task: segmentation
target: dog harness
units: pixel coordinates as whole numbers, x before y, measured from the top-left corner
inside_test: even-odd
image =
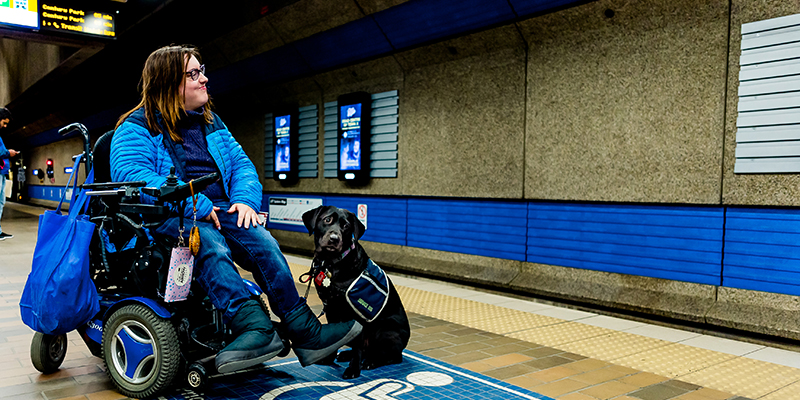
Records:
[[[384,271],[370,259],[364,271],[351,284],[346,291],[345,298],[354,311],[368,322],[371,322],[378,317],[388,301],[390,288],[388,278]]]
[[[388,302],[390,291],[390,287],[388,277],[382,269],[370,259],[367,260],[367,265],[364,271],[350,283],[347,289],[341,289],[331,286],[330,276],[325,264],[335,264],[343,259],[355,248],[355,243],[348,249],[335,261],[312,266],[311,270],[300,277],[300,281],[310,283],[303,298],[307,298],[312,279],[317,288],[321,287],[335,292],[337,297],[343,295],[345,300],[357,314],[367,322],[371,322],[377,318]]]

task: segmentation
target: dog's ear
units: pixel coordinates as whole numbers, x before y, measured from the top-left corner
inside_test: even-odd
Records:
[[[316,222],[320,214],[328,210],[331,206],[320,206],[316,208],[306,211],[302,216],[304,224],[308,231],[309,235],[313,234]]]
[[[356,215],[348,210],[346,209],[349,222],[354,228],[354,236],[356,240],[360,239],[363,235],[366,229],[362,222],[356,217]]]

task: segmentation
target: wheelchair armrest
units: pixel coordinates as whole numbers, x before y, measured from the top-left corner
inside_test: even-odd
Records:
[[[125,187],[142,187],[146,186],[146,181],[128,181],[126,182],[118,182],[96,183],[80,185],[84,189],[93,190],[106,190]]]

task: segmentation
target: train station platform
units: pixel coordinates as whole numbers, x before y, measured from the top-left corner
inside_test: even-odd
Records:
[[[524,298],[411,276],[390,274],[408,313],[413,332],[403,364],[362,372],[362,377],[350,382],[340,379],[344,367],[314,366],[302,370],[291,355],[269,362],[262,373],[252,372],[221,377],[203,394],[179,389],[163,398],[239,398],[254,399],[323,398],[345,400],[370,399],[543,399],[578,400],[610,399],[623,400],[743,400],[748,399],[781,400],[800,399],[800,354],[789,344],[770,343],[682,326],[665,326],[662,322],[625,318],[533,298]],[[31,364],[29,352],[33,331],[21,322],[18,304],[35,247],[38,216],[44,209],[7,202],[1,227],[15,237],[0,242],[0,399],[81,399],[100,400],[123,399],[107,376],[101,359],[92,356],[76,332],[71,332],[66,360],[58,372],[42,376]],[[295,277],[308,270],[310,259],[287,254]],[[322,308],[312,289],[309,302],[316,312]],[[298,292],[303,294],[306,285],[297,283]]]

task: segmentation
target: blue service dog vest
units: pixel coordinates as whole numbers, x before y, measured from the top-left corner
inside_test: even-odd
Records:
[[[351,284],[346,291],[346,299],[355,312],[368,322],[371,322],[378,317],[380,313],[388,302],[390,289],[388,277],[382,269],[370,259],[364,271]]]

